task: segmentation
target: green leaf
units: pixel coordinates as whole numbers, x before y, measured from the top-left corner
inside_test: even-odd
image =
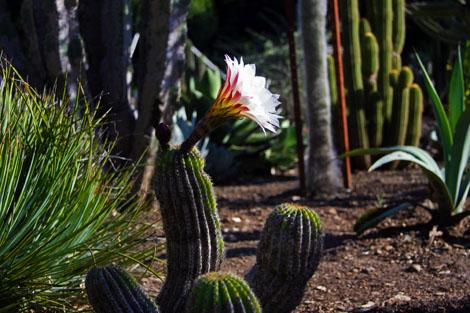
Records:
[[[355,149],[338,157],[342,158],[349,156],[355,156],[369,154],[373,155],[380,154],[384,154],[399,151],[405,152],[409,154],[421,162],[423,162],[431,171],[436,172],[440,172],[439,167],[432,157],[427,152],[422,149],[418,147],[412,146],[398,146],[394,147],[377,148],[359,149]],[[413,161],[412,159],[408,161]]]
[[[413,205],[410,203],[404,203],[396,207],[390,208],[374,208],[369,210],[360,217],[356,222],[354,226],[354,231],[359,235],[368,229],[374,227],[383,220],[387,217],[395,214],[401,210],[405,209]]]
[[[454,203],[458,203],[461,202],[460,197],[466,197],[466,193],[461,191],[461,185],[464,173],[470,158],[470,109],[467,109],[461,116],[457,123],[454,138],[454,145],[451,152],[451,162],[449,167],[446,172],[446,182]],[[467,186],[463,186],[464,190],[468,189]]]
[[[433,173],[437,176],[442,180],[441,172],[438,167],[436,163],[432,160],[431,164],[426,162],[415,156],[406,151],[401,150],[397,150],[378,159],[369,169],[369,171],[372,171],[387,163],[395,161],[408,161],[412,162],[429,171]]]
[[[445,111],[438,94],[433,85],[431,80],[426,71],[424,66],[421,61],[418,54],[416,53],[417,59],[422,71],[427,91],[432,101],[434,114],[437,121],[439,134],[442,141],[443,147],[444,156],[445,168],[447,168],[451,158],[450,154],[453,143],[451,128]]]
[[[461,55],[459,47],[457,58],[454,65],[450,83],[449,94],[449,121],[452,133],[454,134],[459,119],[464,110],[464,88],[463,75]]]

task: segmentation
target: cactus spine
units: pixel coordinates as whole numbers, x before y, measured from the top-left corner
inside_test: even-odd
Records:
[[[253,292],[245,281],[241,278],[231,273],[219,272],[212,272],[200,276],[195,282],[190,294],[186,307],[186,313],[210,313],[214,312],[227,313],[261,313],[261,309],[257,299]]]
[[[90,303],[93,307],[96,313],[158,313],[158,309],[147,294],[142,290],[131,276],[117,265],[110,265],[104,268],[96,267],[92,268],[88,273],[85,282],[86,289]]]
[[[307,282],[311,278],[319,263],[322,250],[322,229],[319,217],[313,210],[292,204],[284,204],[277,207],[267,218],[259,243],[256,263],[245,277],[258,298],[265,312],[273,313],[290,312],[301,302]]]

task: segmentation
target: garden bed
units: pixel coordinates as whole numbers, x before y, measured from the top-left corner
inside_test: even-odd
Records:
[[[470,221],[465,221],[459,226],[447,230],[435,229],[426,223],[431,219],[429,213],[420,207],[402,212],[384,221],[378,228],[367,231],[359,237],[352,231],[355,220],[367,209],[372,208],[377,202],[377,196],[382,197],[385,204],[424,199],[427,193],[427,181],[419,170],[406,171],[358,172],[353,177],[354,188],[349,191],[343,191],[329,199],[309,200],[298,196],[298,183],[295,176],[243,177],[229,185],[215,187],[227,255],[222,269],[244,275],[254,263],[258,239],[266,217],[276,205],[285,202],[293,202],[314,208],[320,215],[324,227],[325,249],[321,264],[313,277],[309,282],[303,302],[295,312],[470,312],[470,270]],[[144,281],[146,289],[158,289],[158,282]]]

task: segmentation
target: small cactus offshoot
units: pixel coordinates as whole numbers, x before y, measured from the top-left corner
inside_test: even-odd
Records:
[[[92,305],[96,313],[158,313],[158,309],[148,295],[141,289],[133,278],[124,270],[119,266],[110,264],[106,267],[94,267],[88,273],[85,282],[86,290],[90,304]]]
[[[292,311],[302,300],[307,283],[314,273],[320,261],[322,250],[322,229],[321,222],[317,214],[309,208],[292,204],[284,204],[277,207],[268,217],[261,235],[257,256],[257,261],[245,278],[258,298],[265,312],[276,313],[283,313]]]
[[[245,281],[240,277],[231,273],[221,272],[213,272],[202,275],[196,280],[192,289],[190,295],[186,308],[186,313],[250,313],[260,313],[261,309],[257,299],[253,292]]]

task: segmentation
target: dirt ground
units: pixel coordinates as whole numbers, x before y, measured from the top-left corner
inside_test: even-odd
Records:
[[[377,204],[377,197],[382,198],[385,205],[412,200],[419,201],[427,196],[427,185],[425,177],[417,170],[359,172],[353,175],[353,189],[340,191],[332,198],[310,200],[299,196],[297,176],[243,177],[229,185],[215,186],[224,239],[226,243],[226,258],[223,269],[243,276],[255,262],[257,243],[266,217],[277,205],[286,202],[293,202],[311,207],[320,215],[324,228],[324,254],[319,267],[309,283],[302,304],[293,312],[470,312],[470,221],[465,221],[457,227],[446,229],[435,229],[427,223],[430,219],[429,213],[420,207],[403,211],[381,223],[377,229],[368,230],[359,237],[352,230],[355,221],[360,215]],[[144,280],[144,288],[156,284]],[[427,201],[420,201],[421,205],[428,205]]]

